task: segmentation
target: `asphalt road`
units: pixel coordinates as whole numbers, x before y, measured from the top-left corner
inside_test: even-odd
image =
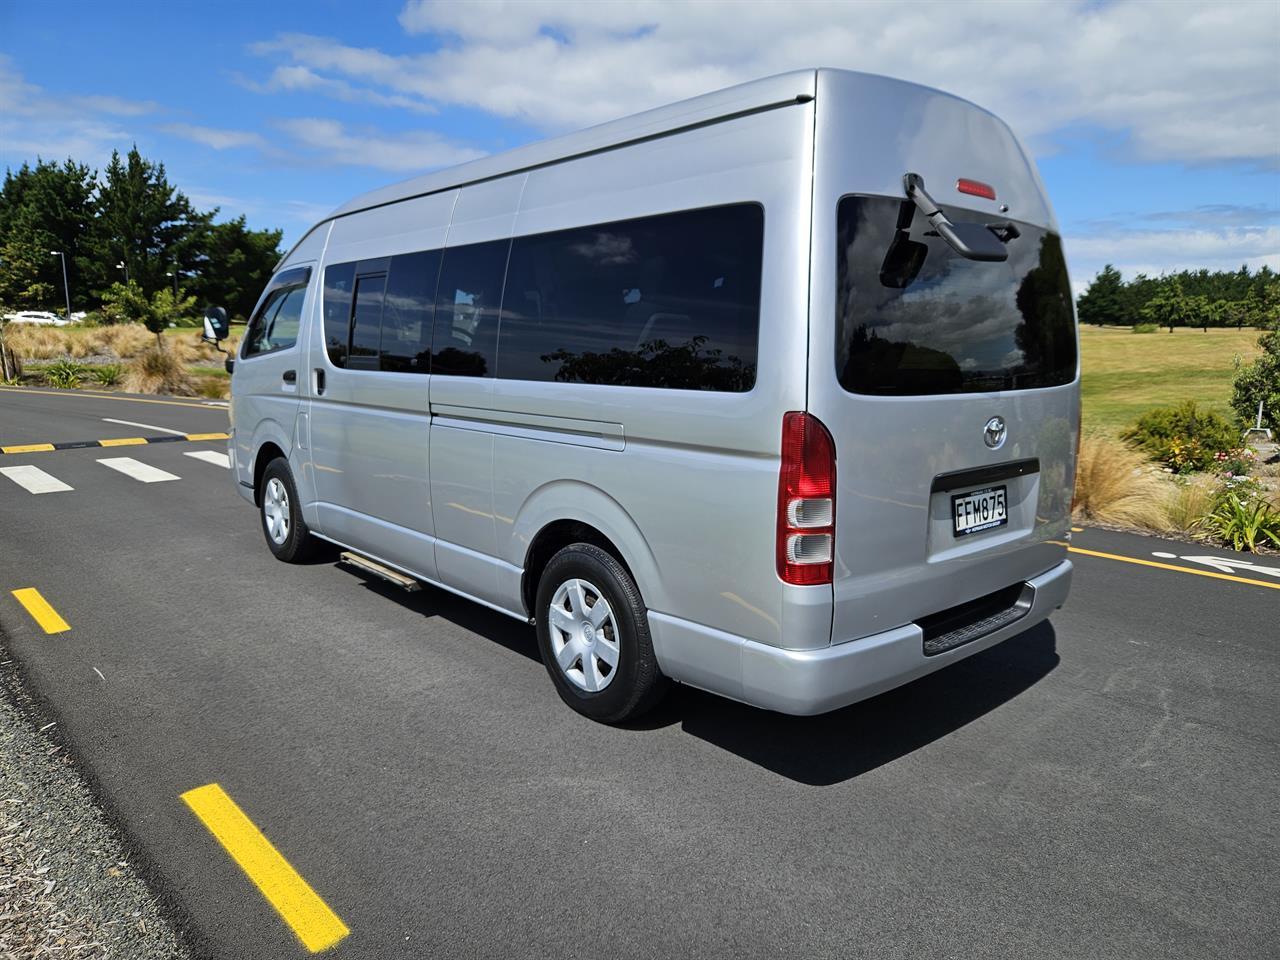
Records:
[[[1280,572],[1210,564],[1239,555],[1095,529],[1076,533],[1074,594],[1051,622],[910,686],[821,718],[787,719],[682,688],[647,723],[627,730],[598,726],[563,707],[539,663],[532,629],[440,591],[405,594],[328,562],[288,567],[267,553],[254,511],[235,494],[224,466],[186,455],[221,443],[180,443],[0,456],[0,467],[32,463],[74,489],[36,496],[0,475],[0,626],[4,640],[142,858],[150,881],[201,952],[212,957],[290,958],[308,952],[179,796],[217,782],[351,930],[328,954],[335,957],[1274,957],[1280,933],[1276,799],[1280,794],[1280,590]],[[0,445],[152,433],[103,422],[106,417],[194,433],[226,429],[222,408],[0,390]],[[71,627],[47,635],[9,592],[35,586]],[[180,478],[147,484],[95,462],[124,454]]]

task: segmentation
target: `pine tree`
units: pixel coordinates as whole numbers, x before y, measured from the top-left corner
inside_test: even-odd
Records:
[[[1077,308],[1079,320],[1084,323],[1097,324],[1123,324],[1132,322],[1126,310],[1125,286],[1120,272],[1111,264],[1107,264],[1078,299]]]

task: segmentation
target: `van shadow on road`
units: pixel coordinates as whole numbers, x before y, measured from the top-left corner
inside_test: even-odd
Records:
[[[844,782],[895,760],[948,735],[1025,692],[1059,664],[1054,627],[1048,620],[1024,633],[919,680],[866,701],[817,717],[792,717],[755,708],[679,685],[654,712],[631,727],[652,730],[679,724],[683,731],[784,777],[811,786],[829,786]],[[537,670],[543,670],[533,629],[479,605],[431,587],[412,594],[353,570],[369,589],[425,616],[440,616],[538,664]]]

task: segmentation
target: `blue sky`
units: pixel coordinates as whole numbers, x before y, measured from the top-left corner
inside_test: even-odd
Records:
[[[681,3],[664,0],[542,3],[334,2],[66,2],[55,4],[0,0],[0,166],[70,155],[95,167],[136,141],[197,204],[284,230],[289,243],[319,217],[356,193],[428,170],[741,81],[815,63],[862,69],[934,85],[968,97],[1006,118],[1033,150],[1058,212],[1077,288],[1109,261],[1129,274],[1194,267],[1280,266],[1280,2],[1223,3],[1096,2],[1022,3]]]

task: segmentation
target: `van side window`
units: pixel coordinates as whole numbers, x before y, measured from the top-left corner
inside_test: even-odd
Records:
[[[380,370],[413,373],[430,373],[433,305],[441,259],[441,251],[425,251],[392,257],[384,302],[380,341]]]
[[[686,211],[514,239],[503,304],[497,376],[512,379],[739,392],[752,389],[756,374],[763,244],[763,209],[754,203]]]
[[[387,276],[386,272],[357,274],[354,295],[354,303],[351,322],[351,340],[346,367],[353,369],[378,370],[379,346],[383,312],[384,294]]]
[[[432,372],[443,375],[492,377],[494,373],[499,310],[510,241],[502,240],[445,249],[436,299],[432,348]]]
[[[330,362],[336,367],[345,367],[349,342],[351,309],[356,263],[350,262],[326,267],[324,275],[324,289],[323,298],[325,343]]]
[[[295,345],[297,341],[306,289],[310,274],[310,268],[300,268],[283,272],[275,278],[261,306],[250,322],[241,356],[249,357],[286,349]]]

